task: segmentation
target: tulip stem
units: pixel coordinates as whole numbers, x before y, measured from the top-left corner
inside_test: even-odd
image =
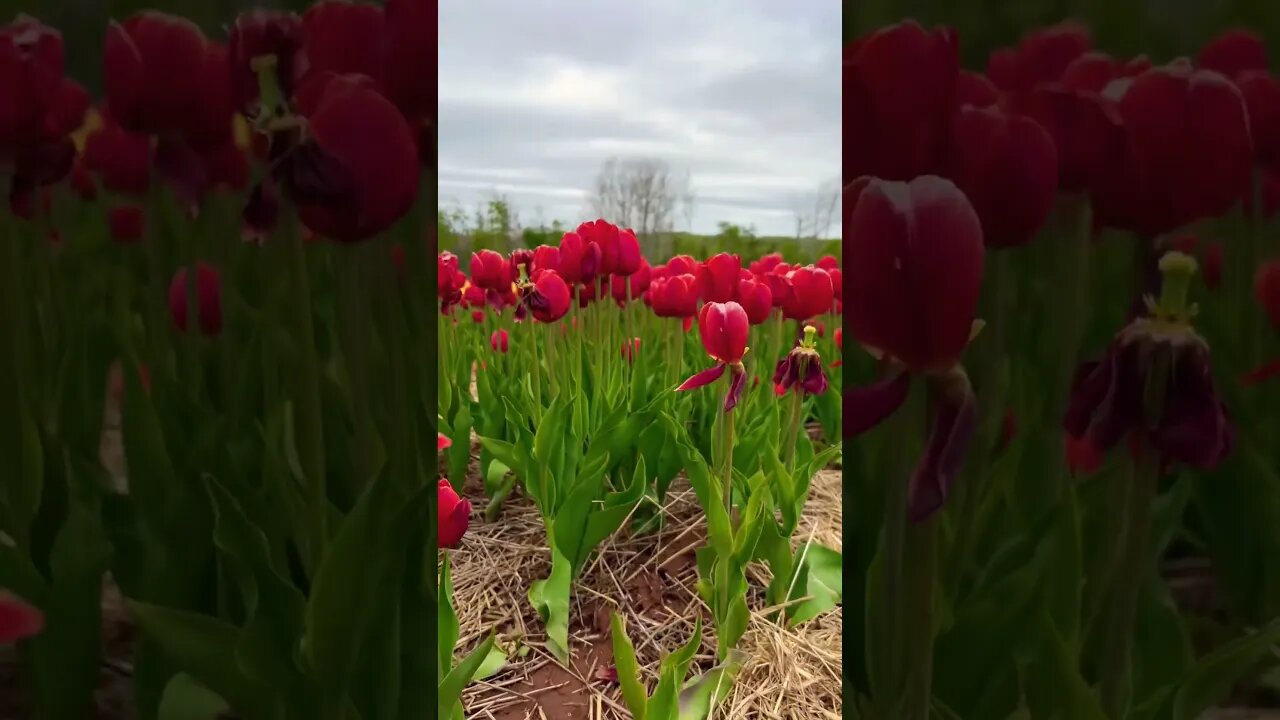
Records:
[[[1134,454],[1128,506],[1121,511],[1125,513],[1120,538],[1119,557],[1107,631],[1104,641],[1105,649],[1100,670],[1102,704],[1109,717],[1120,718],[1125,716],[1131,692],[1132,668],[1131,660],[1134,637],[1137,602],[1142,588],[1149,576],[1147,568],[1152,522],[1152,509],[1158,493],[1159,457],[1141,444]]]
[[[298,453],[303,473],[309,484],[311,521],[311,544],[309,556],[313,573],[318,569],[327,541],[328,500],[319,383],[319,367],[315,339],[306,252],[296,216],[289,207],[284,218],[292,281],[290,285],[294,295],[292,305],[299,345],[299,386],[295,416],[298,432]]]
[[[788,470],[792,470],[794,457],[799,435],[802,415],[802,408],[804,400],[803,393],[800,387],[792,388],[787,431],[783,444],[783,455],[782,460],[784,465]]]
[[[905,547],[904,582],[906,592],[903,637],[908,655],[903,718],[907,720],[929,720],[932,694],[932,672],[937,553],[937,538],[938,514],[907,528]]]
[[[733,515],[733,461],[735,412],[731,409],[723,413],[723,454],[722,485],[724,496],[725,508],[731,522],[735,525]],[[731,368],[725,375],[726,381],[726,400],[732,393],[735,371]]]

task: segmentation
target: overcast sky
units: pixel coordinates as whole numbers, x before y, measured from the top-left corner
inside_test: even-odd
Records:
[[[719,220],[754,226],[760,234],[793,234],[795,198],[814,194],[820,183],[840,177],[840,2],[826,0],[442,0],[439,12],[439,194],[442,207],[459,203],[470,210],[497,191],[510,199],[524,225],[559,219],[572,226],[587,218],[587,197],[598,169],[609,156],[663,158],[677,171],[689,170],[696,195],[693,231],[713,233]],[[838,217],[826,236],[839,235]]]

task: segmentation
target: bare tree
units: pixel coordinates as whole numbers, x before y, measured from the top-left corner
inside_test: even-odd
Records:
[[[791,205],[795,222],[795,236],[796,240],[807,239],[822,239],[830,230],[840,198],[839,180],[829,180],[821,183],[813,193],[797,195],[793,197]]]
[[[597,175],[594,190],[589,200],[592,213],[619,225],[634,229],[643,247],[653,248],[673,229],[676,212],[689,190],[689,175],[681,177],[674,174],[668,163],[660,159],[648,158],[621,159],[614,157],[606,161]]]

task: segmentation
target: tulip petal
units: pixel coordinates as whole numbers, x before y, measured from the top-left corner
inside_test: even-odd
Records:
[[[442,450],[451,447],[452,443],[452,440],[443,434],[438,432],[438,450]]]
[[[735,408],[741,397],[745,383],[746,374],[744,370],[734,369],[729,392],[726,397],[724,407],[724,412],[728,413]]]
[[[977,417],[976,401],[971,391],[958,398],[942,396],[927,442],[925,452],[911,478],[908,491],[908,517],[911,522],[922,522],[943,506],[950,488],[961,468],[965,452],[976,427]]]
[[[712,367],[699,372],[689,378],[676,389],[677,392],[699,388],[709,384],[719,379],[723,374],[725,369],[725,365],[718,363]]]
[[[905,402],[910,386],[910,375],[905,371],[870,386],[846,390],[843,403],[844,433],[847,439],[854,438],[883,422]]]
[[[44,618],[40,610],[30,605],[7,591],[0,590],[0,644],[9,644],[25,638],[39,634],[43,628]]]

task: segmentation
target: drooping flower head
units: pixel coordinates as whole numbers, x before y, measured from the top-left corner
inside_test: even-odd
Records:
[[[806,325],[804,338],[777,364],[773,378],[773,382],[780,394],[793,390],[798,393],[818,395],[826,391],[828,384],[821,357],[816,346],[817,328]]]

